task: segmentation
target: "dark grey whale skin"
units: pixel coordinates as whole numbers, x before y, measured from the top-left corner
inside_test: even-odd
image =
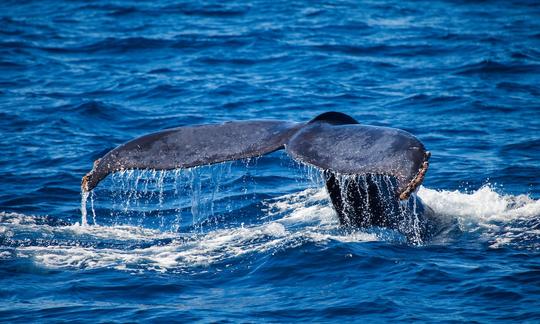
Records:
[[[283,148],[285,144],[289,139],[303,124],[288,122],[268,121],[249,121],[227,122],[222,124],[187,126],[170,129],[142,136],[117,147],[95,162],[93,170],[83,178],[83,190],[88,191],[94,189],[101,180],[111,173],[123,170],[136,169],[144,169],[167,170],[192,167],[264,155]]]
[[[425,170],[421,172],[429,156],[423,144],[412,135],[402,130],[389,128],[359,125],[357,121],[348,116],[336,116],[333,112],[316,117],[294,135],[285,148],[294,159],[322,168],[326,188],[341,225],[350,228],[364,228],[374,226],[395,229],[404,234],[409,242],[416,243],[425,241],[434,232],[435,224],[429,220],[435,216],[431,208],[424,206],[417,196],[407,197],[405,203],[400,203],[398,197],[419,174],[424,174]]]
[[[286,151],[296,160],[316,166],[323,170],[330,170],[337,173],[352,175],[375,174],[389,175],[398,178],[398,191],[402,192],[409,183],[415,178],[425,161],[426,151],[424,145],[413,135],[400,129],[362,125],[352,118],[336,118],[336,113],[326,113],[317,117],[295,133],[286,145]]]
[[[192,167],[264,155],[283,148],[293,159],[318,167],[324,172],[328,193],[342,225],[361,227],[372,226],[394,227],[395,220],[388,220],[392,210],[406,191],[415,189],[421,182],[427,167],[428,154],[423,144],[411,134],[399,129],[361,125],[354,118],[339,112],[326,112],[305,123],[266,120],[226,122],[222,124],[187,126],[165,130],[139,137],[115,148],[94,163],[94,167],[82,180],[82,191],[91,191],[109,174],[117,171],[133,169],[147,169],[166,170]],[[377,176],[390,176],[395,182],[384,197],[375,192]],[[341,175],[348,175],[351,180],[343,189],[337,179]]]

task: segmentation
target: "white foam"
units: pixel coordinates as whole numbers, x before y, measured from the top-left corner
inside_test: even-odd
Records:
[[[289,232],[279,223],[270,223],[253,228],[241,228],[218,230],[191,240],[175,240],[166,245],[155,245],[145,248],[137,248],[128,250],[104,248],[63,246],[34,246],[17,248],[17,255],[24,257],[28,257],[45,266],[55,268],[72,267],[79,268],[112,267],[123,269],[134,269],[142,266],[146,269],[162,271],[173,268],[180,270],[196,266],[204,266],[227,259],[254,252],[264,252],[282,244]]]
[[[418,193],[419,197],[438,214],[443,215],[447,215],[479,221],[506,221],[518,218],[528,218],[540,215],[540,200],[535,200],[526,195],[520,195],[516,196],[499,194],[492,188],[486,185],[471,193],[463,193],[458,191],[436,190],[426,188],[421,186]]]
[[[376,235],[358,232],[351,234],[333,234],[332,231],[339,228],[334,212],[328,203],[324,189],[308,189],[267,203],[270,219],[279,213],[286,213],[285,217],[277,218],[258,225],[215,230],[205,234],[182,234],[162,232],[131,226],[83,226],[79,225],[59,226],[37,225],[33,217],[19,214],[0,214],[0,220],[4,219],[1,225],[13,232],[31,232],[45,234],[49,237],[68,236],[73,242],[81,239],[125,241],[150,241],[161,238],[173,238],[170,243],[163,245],[156,244],[148,247],[131,249],[87,247],[70,245],[22,246],[16,248],[15,252],[18,257],[27,257],[44,266],[55,268],[88,268],[111,267],[127,270],[145,269],[160,271],[174,270],[180,271],[197,266],[205,266],[254,253],[263,253],[283,248],[290,248],[310,242],[327,242],[331,240],[346,242],[359,242],[377,240]]]
[[[35,224],[36,222],[36,217],[34,216],[30,216],[18,213],[11,212],[11,213],[4,212],[0,212],[0,225],[3,224]]]
[[[60,236],[65,235],[76,237],[88,236],[96,239],[125,240],[151,240],[177,237],[175,233],[165,232],[135,226],[119,225],[108,227],[109,226],[91,225],[93,226],[75,224],[66,226],[52,226],[45,224],[39,224],[35,221],[40,217],[36,216],[30,216],[18,213],[10,213],[0,212],[0,233],[10,233],[14,234],[24,232],[34,232],[34,233]]]
[[[183,271],[195,267],[205,266],[255,253],[263,253],[281,248],[290,248],[310,242],[327,242],[331,240],[338,240],[344,242],[357,242],[378,240],[374,234],[356,233],[349,235],[334,235],[322,233],[313,228],[300,232],[291,233],[281,223],[271,222],[260,226],[218,230],[188,241],[176,240],[166,245],[156,245],[145,248],[139,248],[128,250],[103,248],[68,246],[39,246],[19,247],[16,252],[19,257],[27,257],[46,267],[57,268],[93,268],[112,267],[123,270],[133,270],[142,268],[147,270],[164,271],[172,270],[177,271]]]
[[[50,242],[47,246],[34,244],[15,247],[11,252],[2,252],[0,258],[19,257],[30,258],[40,265],[55,268],[96,268],[109,267],[130,271],[150,270],[161,271],[186,271],[193,268],[221,263],[225,266],[233,259],[261,253],[272,253],[281,249],[289,249],[308,243],[318,243],[325,244],[331,241],[354,243],[381,240],[376,234],[364,232],[347,233],[342,231],[324,188],[312,188],[265,202],[267,216],[261,220],[263,224],[213,230],[205,234],[163,232],[135,226],[81,226],[77,224],[68,226],[52,226],[36,222],[36,217],[13,213],[0,213],[0,235],[10,237],[29,233],[30,237],[41,237]],[[493,249],[514,243],[525,238],[538,237],[540,231],[513,225],[512,220],[527,219],[540,216],[540,202],[525,195],[513,196],[500,194],[488,186],[470,193],[464,193],[456,191],[436,190],[421,187],[417,195],[438,214],[455,217],[468,225],[463,228],[475,231],[480,228]],[[116,244],[89,246],[77,246],[76,241],[93,242],[111,241]],[[169,239],[166,244],[155,242],[162,238]],[[64,237],[64,241],[53,241],[58,237]],[[145,243],[132,245],[133,241]]]
[[[427,205],[434,209],[436,214],[449,216],[457,219],[462,231],[471,232],[479,232],[482,239],[488,243],[490,248],[494,249],[509,246],[527,250],[540,250],[539,240],[540,236],[540,230],[530,229],[530,221],[540,223],[540,200],[536,200],[527,195],[506,195],[498,193],[491,187],[487,185],[471,193],[464,193],[457,191],[435,190],[421,187],[418,194]]]
[[[280,222],[285,223],[317,222],[321,225],[338,225],[338,220],[336,214],[331,205],[327,194],[325,188],[310,188],[300,192],[282,196],[277,199],[265,203],[269,217],[281,215],[283,216]]]

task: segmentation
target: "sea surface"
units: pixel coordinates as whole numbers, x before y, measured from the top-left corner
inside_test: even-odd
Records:
[[[87,1],[6,1],[0,2],[0,322],[343,322],[457,322],[540,322],[540,4],[535,1]],[[348,113],[364,124],[401,128],[417,136],[432,153],[430,168],[417,195],[448,224],[429,240],[412,244],[395,231],[381,229],[347,230],[340,227],[317,170],[294,162],[283,151],[248,160],[175,171],[127,171],[108,176],[88,198],[86,224],[81,215],[80,178],[91,169],[93,161],[118,145],[143,134],[177,126],[254,119],[306,121],[327,110]]]

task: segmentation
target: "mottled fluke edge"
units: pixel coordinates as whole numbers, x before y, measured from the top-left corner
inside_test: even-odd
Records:
[[[119,171],[134,169],[168,170],[206,165],[259,156],[283,149],[296,160],[321,169],[343,174],[383,174],[395,177],[398,182],[396,196],[402,200],[408,199],[423,181],[429,165],[428,161],[430,154],[419,140],[409,133],[399,129],[361,125],[353,118],[345,114],[336,112],[327,112],[316,117],[307,123],[296,123],[281,121],[241,121],[218,124],[179,127],[141,136],[115,148],[94,162],[93,169],[82,178],[81,188],[83,192],[93,190],[108,174]]]
[[[404,200],[408,199],[413,192],[420,186],[424,179],[425,175],[427,172],[429,165],[429,161],[428,161],[431,155],[431,152],[427,151],[426,151],[424,155],[424,161],[416,176],[409,182],[404,190],[399,194],[399,198],[400,200]]]

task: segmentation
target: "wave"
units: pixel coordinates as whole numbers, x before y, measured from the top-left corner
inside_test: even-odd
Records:
[[[458,191],[434,190],[421,187],[418,194],[426,204],[432,208],[438,215],[456,218],[461,232],[479,234],[479,240],[492,249],[505,247],[528,250],[540,250],[540,200],[536,200],[527,195],[507,195],[498,193],[491,187],[487,185],[471,193],[463,193]]]
[[[124,53],[137,50],[143,50],[162,49],[173,45],[174,41],[163,39],[141,37],[135,37],[121,38],[109,37],[91,44],[74,47],[43,47],[39,49],[54,53],[82,53],[86,54],[95,53]]]
[[[486,59],[479,62],[465,65],[457,69],[456,74],[468,76],[466,75],[487,74],[510,74],[533,73],[538,73],[540,70],[540,64],[529,64],[504,62],[504,63],[487,59]]]
[[[172,38],[135,36],[133,37],[108,37],[89,43],[73,46],[68,45],[64,46],[38,46],[28,42],[21,43],[5,42],[0,42],[0,48],[11,48],[16,47],[32,49],[37,49],[56,54],[120,54],[133,53],[137,51],[149,51],[158,50],[163,51],[168,49],[189,50],[197,50],[220,46],[231,47],[240,47],[251,43],[255,41],[258,35],[257,33],[233,35],[223,35],[201,34],[180,34]]]
[[[319,43],[312,44],[308,42],[305,46],[311,50],[329,53],[334,53],[352,56],[359,56],[388,55],[393,55],[401,57],[407,57],[430,56],[445,50],[443,48],[432,46],[433,45],[420,44],[408,45],[410,44],[390,45],[377,44],[369,45],[355,45],[349,44],[345,45],[341,44],[317,44]]]
[[[230,262],[234,260],[295,248],[306,244],[359,243],[378,241],[395,241],[403,243],[396,232],[371,230],[353,231],[343,230],[339,225],[324,188],[311,188],[303,191],[264,201],[264,215],[261,219],[261,223],[214,229],[207,232],[199,231],[187,233],[149,229],[139,226],[116,225],[110,226],[85,226],[51,222],[51,218],[4,212],[0,213],[0,258],[7,259],[15,257],[32,259],[37,265],[53,268],[72,268],[83,269],[104,267],[132,271],[142,270],[183,272],[195,268]],[[467,233],[480,233],[479,239],[487,243],[490,249],[506,247],[525,249],[540,249],[540,201],[525,195],[506,195],[498,193],[491,187],[486,186],[467,194],[459,191],[436,190],[423,187],[419,189],[418,196],[441,217],[456,218],[460,231]]]
[[[117,117],[127,112],[124,109],[114,105],[106,104],[100,101],[96,101],[92,100],[76,105],[69,105],[58,107],[56,109],[70,113],[79,114],[81,117],[88,118],[115,120],[119,118]]]
[[[438,214],[445,215],[449,215],[479,221],[507,221],[518,218],[529,218],[535,216],[540,216],[540,200],[535,200],[527,195],[506,195],[498,193],[490,186],[486,185],[475,191],[470,193],[463,193],[459,191],[435,190],[426,188],[422,186],[418,193],[419,197]]]
[[[211,5],[199,5],[195,4],[191,5],[182,4],[180,5],[169,5],[158,9],[164,13],[178,13],[189,16],[214,17],[225,18],[242,16],[250,10],[250,6],[243,6]]]

